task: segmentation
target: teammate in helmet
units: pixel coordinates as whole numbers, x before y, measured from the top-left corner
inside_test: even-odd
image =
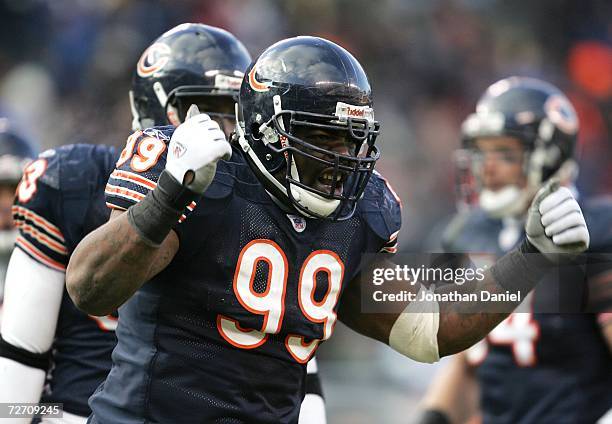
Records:
[[[479,206],[491,215],[497,217],[522,215],[533,197],[544,181],[554,176],[567,180],[573,178],[577,166],[572,158],[578,126],[578,121],[575,111],[566,96],[553,86],[543,81],[530,78],[512,77],[497,82],[489,87],[477,104],[476,111],[464,121],[462,129],[464,147],[472,158],[473,174],[476,178]],[[489,157],[498,161],[486,161]]]
[[[429,390],[425,403],[427,409],[421,423],[466,422],[472,416],[481,414],[483,423],[596,422],[612,405],[612,362],[610,358],[612,350],[612,298],[609,290],[602,290],[611,283],[612,262],[606,252],[612,252],[612,204],[609,200],[591,199],[583,202],[582,209],[592,235],[586,271],[546,275],[517,311],[492,331],[487,338],[467,351],[456,356],[441,373]],[[508,251],[524,238],[523,223],[530,198],[545,181],[554,177],[571,187],[577,168],[572,156],[578,132],[578,120],[572,106],[563,93],[549,83],[529,78],[511,77],[493,84],[478,102],[475,114],[469,116],[462,127],[464,146],[469,150],[479,203],[476,207],[458,214],[448,227],[444,241],[444,249],[449,252],[488,253],[493,259]],[[567,205],[562,215],[569,220],[579,212]],[[558,310],[561,299],[566,299],[564,309]],[[564,313],[569,310],[588,313]]]
[[[461,306],[428,314],[417,313],[373,315],[362,313],[359,298],[363,253],[393,252],[401,221],[399,201],[382,176],[372,171],[378,156],[375,141],[378,125],[374,119],[370,86],[362,68],[349,52],[329,41],[313,37],[296,37],[273,44],[251,65],[240,86],[238,143],[231,149],[217,123],[190,107],[186,121],[176,128],[152,128],[131,138],[110,180],[107,201],[114,209],[109,222],[86,237],[72,255],[66,285],[77,306],[97,315],[122,305],[112,369],[102,387],[89,400],[93,413],[90,422],[190,422],[195,414],[201,422],[223,421],[273,423],[296,423],[304,391],[306,364],[321,342],[331,337],[338,317],[360,332],[383,341],[409,357],[430,362],[467,347],[501,320],[502,314],[471,314],[469,326],[464,325]],[[562,200],[574,206],[575,200],[565,192],[549,186],[535,197],[535,210],[529,223],[535,228],[528,241],[486,272],[482,287],[494,290],[532,288],[531,270],[537,275],[548,268],[537,249],[546,253],[579,252],[588,244],[588,232],[582,221],[563,222],[553,219],[553,236],[564,240],[556,244],[544,231],[538,206],[555,214]],[[542,269],[527,260],[525,252],[533,252]]]
[[[33,146],[21,136],[12,128],[7,118],[0,118],[0,323],[2,318],[3,290],[7,263],[17,235],[17,230],[14,226],[11,211],[16,188],[26,165],[36,155]]]
[[[129,94],[133,118],[132,126],[134,131],[161,125],[168,124],[176,126],[183,122],[188,108],[193,104],[220,124],[229,138],[234,126],[234,109],[243,75],[251,60],[250,55],[242,43],[230,33],[222,29],[202,24],[184,23],[163,34],[146,49],[138,62],[136,70],[133,76],[132,89]]]

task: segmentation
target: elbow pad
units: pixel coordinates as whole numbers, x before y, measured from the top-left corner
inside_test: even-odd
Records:
[[[399,315],[392,328],[389,335],[389,346],[401,354],[419,362],[430,363],[436,362],[440,359],[438,347],[437,336],[439,325],[439,305],[437,301],[423,301],[419,300],[410,302],[403,312]],[[421,299],[424,291],[428,290],[422,285],[417,295],[417,299]]]

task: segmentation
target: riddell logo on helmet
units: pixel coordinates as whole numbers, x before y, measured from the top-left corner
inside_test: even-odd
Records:
[[[365,113],[366,112],[362,109],[353,108],[349,106],[347,109],[347,112],[348,116],[360,117],[364,117]]]
[[[137,72],[140,77],[146,78],[161,70],[168,62],[170,58],[171,50],[168,45],[161,43],[155,43],[145,50],[138,62],[137,67]]]
[[[358,118],[365,119],[370,122],[374,121],[374,116],[373,109],[368,106],[359,106],[347,104],[342,102],[337,102],[335,116],[339,117],[341,121],[345,121],[348,118]]]

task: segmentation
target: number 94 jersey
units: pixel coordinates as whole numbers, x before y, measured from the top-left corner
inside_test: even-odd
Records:
[[[233,418],[232,422],[296,422],[304,389],[305,366],[320,343],[330,337],[337,321],[336,312],[344,286],[359,273],[362,253],[393,252],[400,223],[400,202],[380,175],[373,175],[352,219],[335,223],[287,214],[276,205],[257,180],[239,150],[234,150],[231,160],[219,162],[215,179],[186,220],[175,227],[181,245],[176,256],[168,267],[140,290],[120,310],[119,341],[113,355],[113,368],[102,390],[92,398],[91,405],[98,422],[131,422],[144,415],[154,422],[212,422],[216,419]],[[128,194],[135,200],[152,187],[165,164],[164,151],[150,168],[141,171],[144,154],[132,166],[133,156],[145,151],[142,143],[155,144],[151,151],[163,150],[172,133],[171,127],[145,131],[123,156],[124,161],[110,177],[106,202],[122,209],[128,206]]]

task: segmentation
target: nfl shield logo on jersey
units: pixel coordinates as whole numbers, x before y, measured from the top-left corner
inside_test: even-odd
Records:
[[[303,232],[305,230],[306,226],[306,221],[303,217],[295,215],[287,214],[288,219],[290,220],[292,224],[295,231],[299,233]]]

